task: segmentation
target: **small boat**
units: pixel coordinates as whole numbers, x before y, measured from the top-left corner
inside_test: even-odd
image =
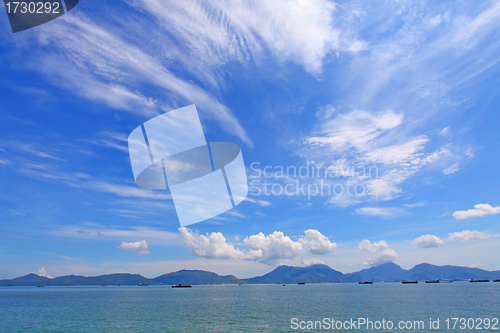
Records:
[[[105,287],[107,286],[104,284],[100,286]]]
[[[299,282],[298,285],[305,285],[305,282]]]
[[[490,280],[488,279],[471,279],[470,282],[490,282]]]
[[[45,287],[45,285],[37,285],[37,287]]]
[[[402,284],[418,284],[418,281],[416,280],[412,281],[402,281]]]
[[[243,283],[239,283],[237,284],[241,286],[242,284]]]
[[[282,286],[286,286],[286,284],[284,283],[282,283]]]
[[[364,281],[362,282],[358,282],[358,284],[363,284],[361,285],[368,284],[373,284],[373,282],[369,281]]]
[[[193,286],[190,284],[179,284],[175,285],[172,285],[172,288],[190,288]]]
[[[492,281],[494,282],[500,282],[500,279],[496,279],[494,280]]]
[[[438,280],[426,280],[425,283],[440,283],[440,281]]]
[[[148,286],[148,284],[139,283],[138,286]]]

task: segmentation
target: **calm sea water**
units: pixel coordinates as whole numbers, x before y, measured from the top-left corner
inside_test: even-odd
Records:
[[[300,321],[321,321],[325,318],[340,320],[367,318],[372,321],[391,320],[396,326],[399,321],[424,321],[426,329],[413,330],[413,332],[429,332],[448,331],[444,319],[453,317],[464,318],[500,318],[500,283],[478,283],[457,282],[449,284],[433,284],[403,285],[399,283],[380,283],[372,285],[344,284],[270,285],[245,285],[199,286],[183,289],[166,286],[48,287],[0,287],[0,332],[282,332],[315,331],[292,329],[291,319],[296,318]],[[500,331],[500,324],[496,330],[460,329],[457,324],[454,332],[471,332]],[[440,330],[429,330],[429,319],[440,319]],[[377,331],[386,332],[401,331],[384,329]],[[344,332],[357,330],[339,330]]]

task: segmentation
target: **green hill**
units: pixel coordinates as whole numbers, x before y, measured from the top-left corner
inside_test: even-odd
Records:
[[[194,285],[209,284],[237,284],[243,282],[232,275],[220,276],[216,273],[199,270],[181,270],[179,271],[170,273],[162,275],[153,279],[155,282],[165,284],[190,284]]]

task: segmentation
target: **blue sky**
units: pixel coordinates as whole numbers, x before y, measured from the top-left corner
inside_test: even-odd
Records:
[[[93,275],[117,272],[139,273],[151,277],[180,269],[203,269],[245,278],[267,272],[279,264],[300,265],[322,262],[345,273],[392,261],[407,269],[421,262],[499,269],[499,171],[500,1],[473,2],[459,1],[424,2],[420,1],[331,2],[326,0],[217,2],[141,0],[104,2],[84,0],[73,11],[49,23],[12,35],[6,14],[0,15],[0,268],[0,279],[38,272],[52,276],[71,274]],[[127,146],[127,137],[135,127],[162,113],[195,103],[208,142],[221,141],[235,142],[241,147],[250,186],[248,200],[220,216],[181,229],[169,191],[140,189],[134,182]],[[279,168],[313,167],[328,168],[330,177],[284,177]],[[296,182],[313,195],[285,195],[278,190]],[[337,194],[314,195],[314,188],[325,184],[338,189]],[[264,181],[268,182],[276,192],[264,195]],[[367,176],[360,167],[377,171]],[[348,186],[359,192],[346,194]]]

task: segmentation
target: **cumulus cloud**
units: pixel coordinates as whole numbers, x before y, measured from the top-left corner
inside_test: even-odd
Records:
[[[474,209],[470,209],[466,211],[457,211],[453,213],[453,216],[457,219],[465,219],[473,217],[481,217],[487,215],[500,213],[500,206],[494,207],[488,204],[479,204],[474,206]]]
[[[366,239],[360,243],[358,247],[361,251],[369,253],[369,257],[365,263],[367,265],[375,266],[386,263],[394,261],[398,256],[394,250],[390,248],[388,243],[385,241],[381,241],[372,243]]]
[[[141,255],[145,255],[150,254],[148,246],[146,240],[141,240],[143,241],[131,242],[123,242],[117,247],[118,249],[134,251],[138,254]]]
[[[218,232],[214,232],[209,235],[201,235],[191,232],[188,228],[182,227],[178,230],[184,242],[185,247],[189,249],[193,255],[213,259],[242,259],[245,257],[245,253],[227,242],[222,233]]]
[[[467,242],[487,239],[500,236],[497,234],[492,234],[486,231],[480,231],[474,230],[472,231],[468,230],[464,230],[466,231],[450,233],[448,238],[452,241],[458,241]]]
[[[46,277],[52,279],[52,277],[46,273],[45,269],[43,268],[45,267],[41,267],[38,271],[38,275],[44,277]]]
[[[331,242],[326,236],[322,235],[319,231],[313,229],[309,229],[305,231],[306,236],[298,240],[300,243],[313,254],[324,254],[331,253],[336,250],[337,244]]]
[[[429,235],[422,235],[422,236],[415,239],[412,243],[413,246],[421,248],[426,248],[439,247],[444,245],[444,241],[440,238],[436,236],[428,234]]]
[[[305,231],[305,236],[300,237],[296,242],[282,232],[276,231],[266,236],[262,232],[247,237],[242,241],[246,249],[241,249],[229,243],[221,232],[214,232],[210,234],[201,235],[182,226],[179,230],[180,235],[184,242],[185,247],[189,249],[193,255],[213,259],[238,259],[259,261],[265,263],[273,263],[281,260],[297,258],[306,251],[315,254],[324,254],[333,252],[337,247],[336,243],[330,242],[328,238],[316,230],[310,229]]]

